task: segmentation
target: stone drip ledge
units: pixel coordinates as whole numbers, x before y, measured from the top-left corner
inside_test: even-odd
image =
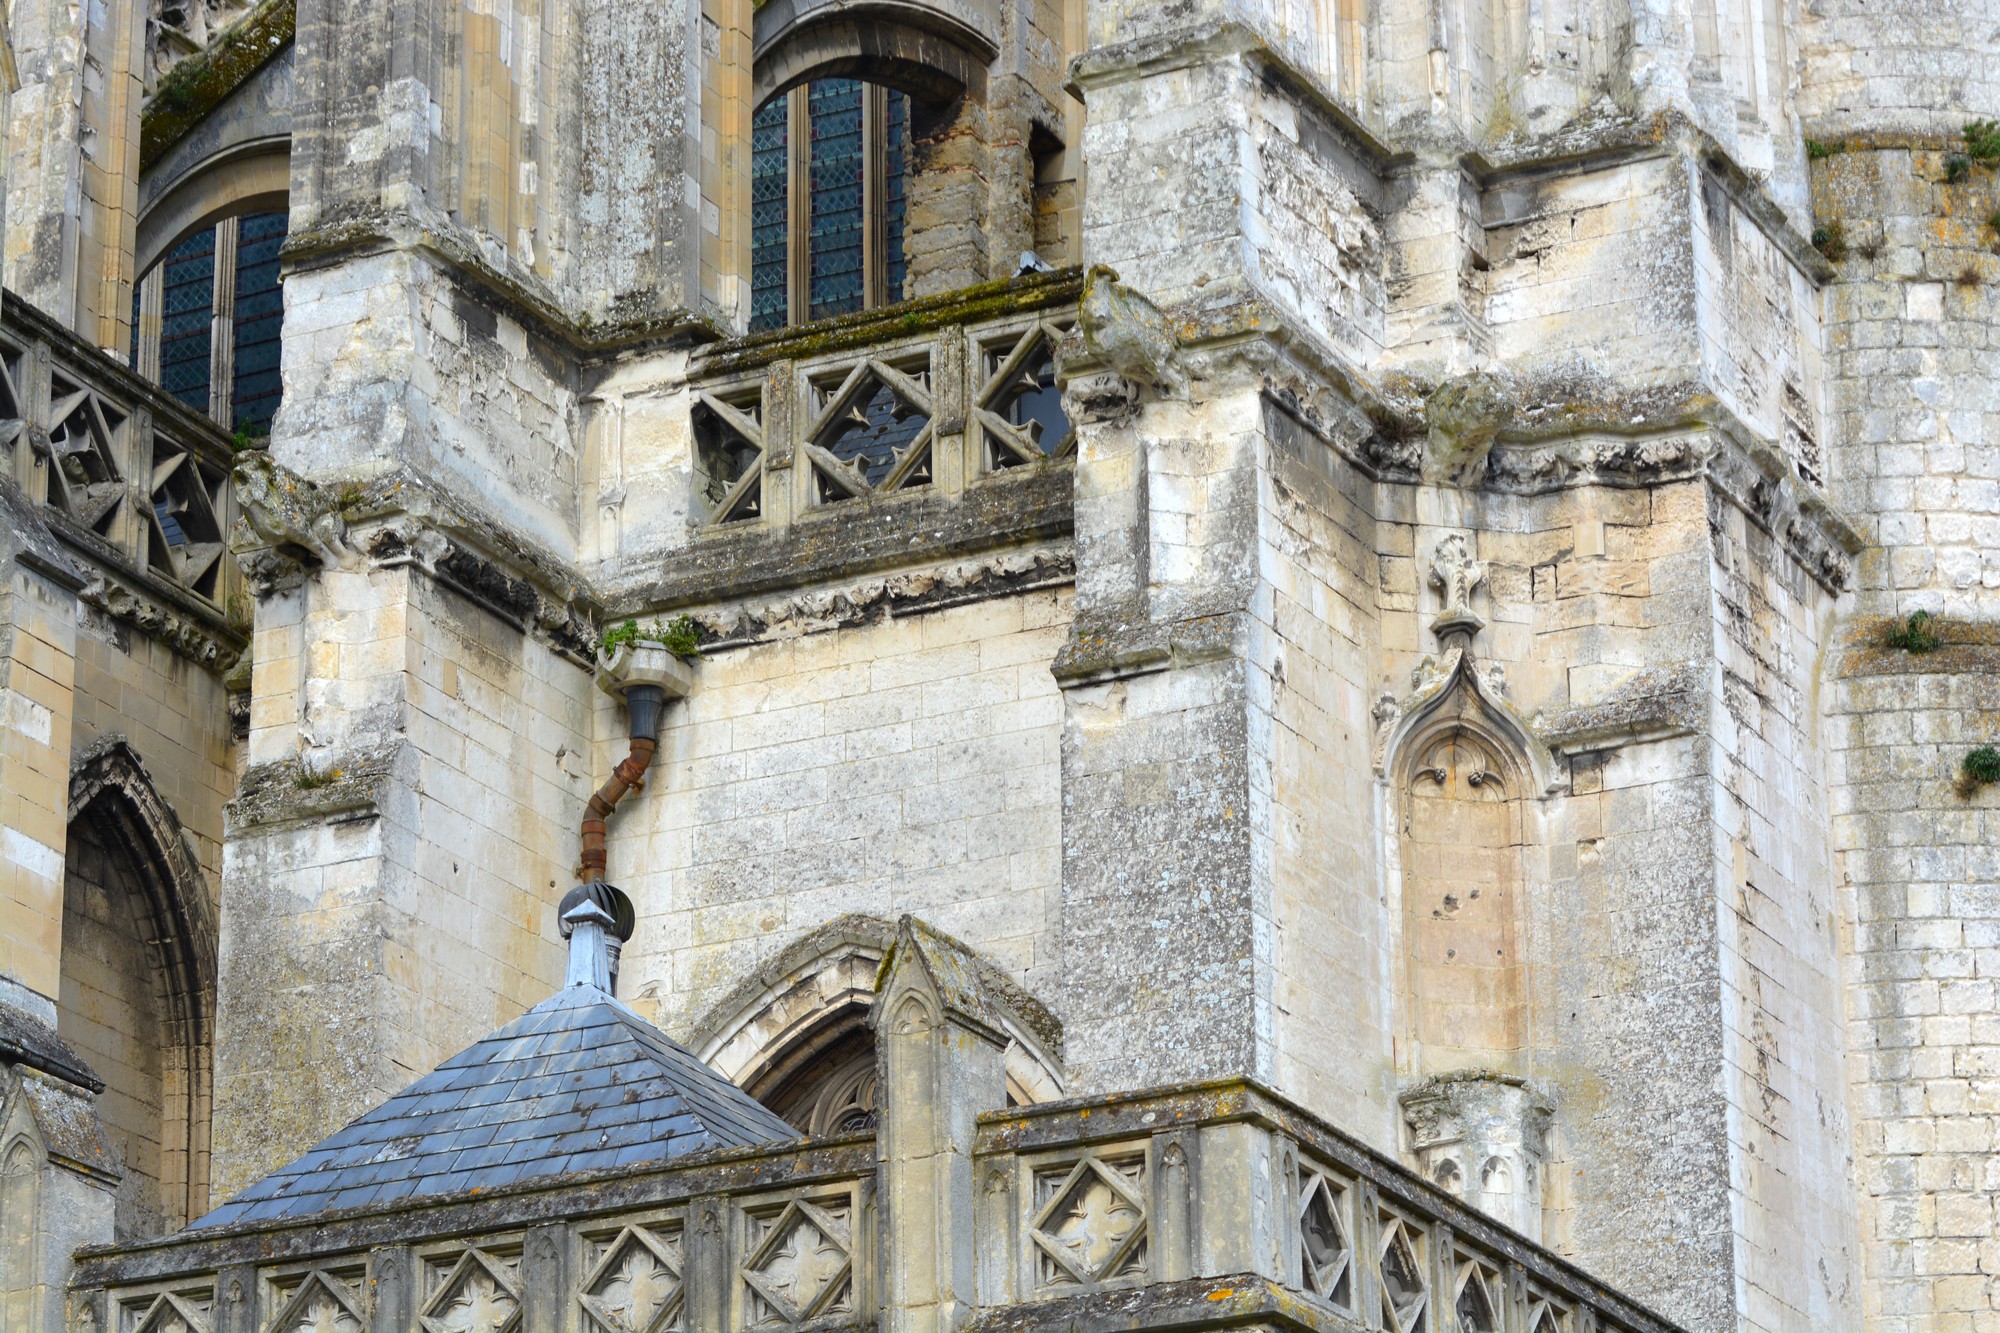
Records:
[[[384,803],[394,789],[415,785],[421,765],[413,746],[403,740],[315,757],[310,764],[302,757],[255,765],[245,770],[235,797],[224,806],[229,837],[249,831],[306,822],[353,822],[380,817]]]
[[[1906,624],[1906,618],[1875,616],[1857,618],[1846,627],[1841,644],[1836,675],[1842,679],[1877,676],[2000,675],[2000,622],[1962,618],[1947,613],[1934,615],[1927,628],[1937,639],[1937,646],[1921,654],[1887,644],[1888,633]]]
[[[868,580],[809,590],[772,600],[688,612],[703,634],[702,651],[708,653],[899,619],[998,598],[1071,586],[1076,578],[1073,553],[1065,547],[994,552],[971,559],[890,574]]]
[[[1073,473],[1066,467],[1005,473],[974,485],[956,498],[920,489],[827,507],[780,529],[748,524],[703,530],[683,546],[656,558],[639,578],[601,578],[596,592],[605,604],[648,614],[737,602],[964,560],[983,560],[999,552],[1068,543],[1073,527]]]

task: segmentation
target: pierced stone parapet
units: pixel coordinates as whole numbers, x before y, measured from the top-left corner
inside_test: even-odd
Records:
[[[1073,282],[1057,278],[1028,282],[989,311],[979,306],[940,313],[932,325],[913,304],[906,320],[879,324],[851,317],[788,331],[783,338],[724,345],[696,367],[691,410],[696,457],[692,511],[697,529],[786,528],[812,515],[916,492],[958,496],[988,478],[1061,466],[1073,456],[1075,439],[1057,383],[1056,349],[1076,321]]]
[[[887,1275],[950,1244],[974,1290],[962,1328],[1029,1333],[1091,1327],[1197,1329],[1272,1325],[1275,1312],[1311,1308],[1320,1326],[1503,1333],[1675,1333],[1675,1326],[1380,1153],[1254,1084],[1235,1079],[979,1114],[971,1147],[972,1225],[945,1242],[933,1191],[880,1193],[876,1135],[822,1138],[645,1167],[425,1198],[421,1205],[364,1206],[285,1223],[217,1226],[134,1247],[86,1250],[76,1269],[72,1309],[92,1308],[100,1328],[207,1328],[233,1273],[248,1273],[228,1328],[292,1330],[306,1316],[402,1329],[584,1328],[596,1333],[818,1333],[894,1326],[892,1304],[909,1283]],[[1454,1142],[1498,1143],[1469,1084],[1430,1100],[1436,1124],[1467,1124]],[[1527,1089],[1503,1082],[1481,1092],[1501,1113],[1535,1116]],[[905,1298],[933,1301],[937,1293],[919,1281]]]

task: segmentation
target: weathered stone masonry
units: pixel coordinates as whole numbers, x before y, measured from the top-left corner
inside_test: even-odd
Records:
[[[38,1329],[488,1328],[757,1330],[1110,1328],[1974,1330],[1995,1326],[1995,789],[1967,777],[1966,755],[2000,740],[1993,690],[2000,479],[1987,358],[1997,210],[1993,16],[1977,5],[1362,4],[1336,0],[674,0],[666,4],[22,3],[13,9],[0,362],[0,1198],[0,1323]],[[574,899],[583,802],[626,753],[631,634],[685,650],[650,768],[609,819],[607,891]],[[282,398],[267,439],[232,419],[239,369]],[[627,1086],[605,1054],[633,1042],[682,1082]],[[678,1098],[737,1127],[675,1148]],[[454,1086],[453,1120],[366,1133]],[[295,1217],[279,1184],[336,1171]],[[247,218],[284,222],[253,264]]]

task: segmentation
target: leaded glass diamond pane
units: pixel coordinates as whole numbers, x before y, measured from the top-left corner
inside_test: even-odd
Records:
[[[788,317],[788,166],[788,97],[782,95],[769,101],[755,116],[752,127],[752,176],[751,187],[752,265],[751,324],[752,331],[783,327]]]
[[[286,214],[250,214],[239,219],[235,282],[233,374],[230,424],[254,435],[267,435],[281,397],[280,360],[283,307],[279,254],[287,235]]]
[[[863,83],[848,78],[815,81],[808,90],[809,123],[811,128],[809,260],[810,274],[810,317],[814,319],[860,310],[865,300],[864,267],[865,210],[864,201],[865,143],[863,133]]]
[[[211,227],[189,237],[172,250],[164,262],[162,323],[160,346],[160,383],[164,390],[198,412],[206,413],[210,407],[211,345],[215,267],[215,231]]]

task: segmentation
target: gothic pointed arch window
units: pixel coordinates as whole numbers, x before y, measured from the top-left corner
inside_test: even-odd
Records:
[[[117,1205],[118,1239],[139,1239],[173,1229],[207,1210],[210,1035],[213,1013],[214,936],[211,903],[174,819],[131,754],[120,744],[85,761],[72,781],[70,822],[67,842],[56,1028],[105,1084],[96,1104],[124,1174]]]
[[[902,299],[906,270],[903,246],[911,105],[908,93],[853,78],[831,77],[810,81],[771,98],[755,115],[752,126],[751,252],[751,330],[760,331],[876,307]]]
[[[288,216],[285,212],[248,212],[222,218],[183,237],[135,284],[130,365],[194,411],[210,416],[228,429],[255,436],[268,435],[282,395],[280,364],[283,312],[280,253],[287,236]]]

